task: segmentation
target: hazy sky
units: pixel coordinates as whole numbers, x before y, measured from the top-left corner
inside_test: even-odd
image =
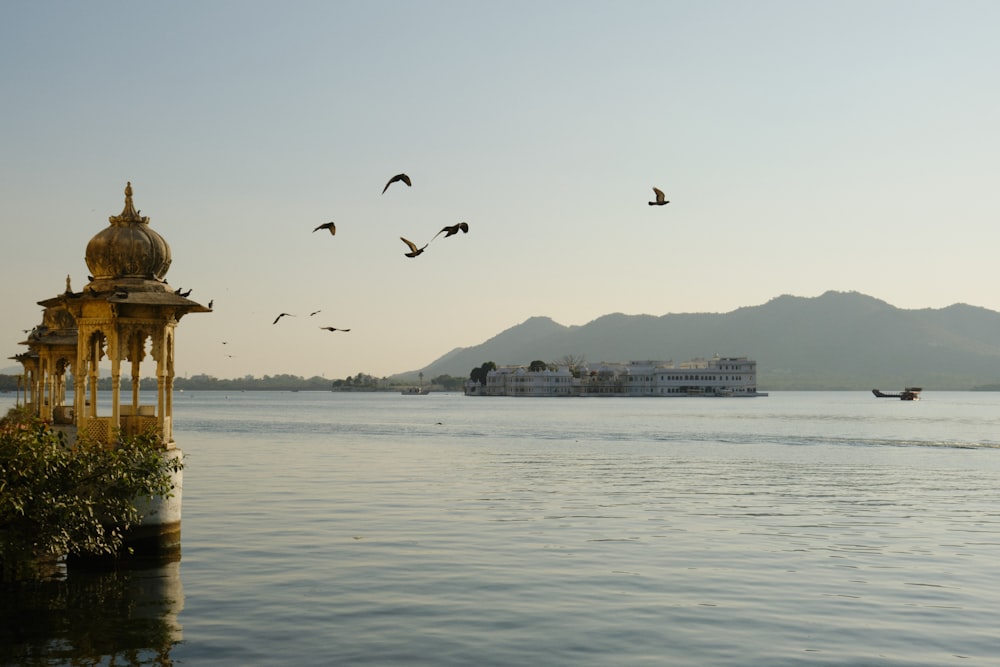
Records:
[[[521,2],[198,2],[8,2],[0,4],[2,261],[0,265],[1,351],[10,357],[42,313],[36,302],[63,292],[67,272],[77,291],[86,285],[85,245],[122,210],[125,181],[133,182],[135,204],[172,247],[168,281],[216,311],[184,317],[177,335],[177,374],[380,376],[422,367],[454,347],[475,345],[531,316],[546,315],[565,325],[583,324],[606,313],[726,312],[786,294],[815,296],[829,290],[857,290],[904,308],[942,307],[959,301],[1000,311],[997,283],[1000,161],[999,4],[995,1]],[[401,235],[423,244],[443,226],[468,221],[469,234],[437,239],[420,258],[405,258]],[[380,194],[390,175],[408,172],[414,187],[396,184]],[[649,207],[653,185],[666,191],[669,206]],[[337,223],[336,237],[312,228],[329,220]],[[320,331],[326,325],[353,329],[348,334]],[[753,356],[754,350],[738,349],[713,352]],[[271,324],[283,310],[298,316]]]

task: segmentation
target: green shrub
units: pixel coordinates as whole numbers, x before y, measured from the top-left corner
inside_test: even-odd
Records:
[[[122,547],[125,533],[142,519],[133,501],[143,497],[169,497],[172,492],[172,473],[183,467],[179,460],[165,457],[159,437],[153,433],[132,437],[120,437],[114,446],[107,446],[79,436],[70,447],[61,432],[15,408],[0,423],[0,579],[7,581],[38,577],[40,564],[68,554],[81,555],[117,554]]]

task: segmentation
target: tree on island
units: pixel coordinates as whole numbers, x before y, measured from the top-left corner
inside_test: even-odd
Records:
[[[580,377],[580,368],[586,364],[585,355],[566,354],[555,361],[554,364],[556,367],[560,367],[564,366],[568,368],[571,373],[574,377]]]
[[[446,391],[459,391],[462,389],[465,382],[465,378],[443,374],[432,378],[431,382],[432,385],[439,386]]]
[[[586,362],[584,355],[565,354],[554,362],[558,366],[566,366],[572,369],[585,364]]]
[[[470,374],[470,381],[478,382],[482,385],[486,384],[487,376],[490,370],[496,370],[496,364],[492,361],[487,361],[477,368],[473,368]]]

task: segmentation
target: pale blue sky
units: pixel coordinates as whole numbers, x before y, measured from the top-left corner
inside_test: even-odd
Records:
[[[857,290],[904,308],[942,307],[959,301],[1000,311],[997,280],[1000,89],[998,79],[1000,2],[805,2],[754,2],[10,2],[0,5],[0,85],[2,92],[0,208],[4,232],[0,282],[4,358],[21,351],[22,331],[41,320],[37,301],[60,293],[68,272],[77,291],[86,284],[85,246],[122,209],[125,181],[132,181],[136,205],[172,246],[169,282],[203,303],[214,298],[215,314],[187,316],[178,330],[177,372],[228,377],[285,373],[336,378],[363,372],[381,376],[422,367],[456,346],[471,346],[536,314],[579,325],[607,313],[726,312],[786,294],[814,296],[829,290]],[[407,259],[400,235],[422,243],[441,228],[465,220],[470,234],[436,240],[421,257]],[[397,184],[381,195],[386,179],[403,170],[413,178],[412,189]],[[663,188],[672,204],[649,208],[653,185]],[[311,229],[333,219],[337,236]],[[321,324],[353,329],[347,334],[321,332]],[[282,310],[299,315],[271,325]],[[712,352],[754,356],[742,348]]]

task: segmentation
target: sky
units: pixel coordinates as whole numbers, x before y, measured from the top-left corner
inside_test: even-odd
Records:
[[[228,378],[286,374],[342,378],[362,372],[379,377],[421,368],[454,348],[474,346],[534,315],[577,326],[606,314],[724,313],[786,294],[809,297],[831,290],[862,292],[904,309],[937,308],[960,302],[1000,311],[997,270],[1000,165],[999,2],[906,0],[616,1],[403,1],[283,2],[183,0],[176,2],[9,2],[0,4],[0,221],[0,350],[6,358],[23,351],[24,332],[42,320],[39,301],[86,285],[85,245],[123,209],[125,182],[132,182],[135,205],[172,247],[168,282],[215,312],[184,316],[177,329],[176,374]],[[470,232],[434,240],[420,257],[406,258],[401,236],[423,244],[444,226],[463,221]],[[665,191],[669,205],[648,207],[654,185]],[[403,171],[413,180],[381,192],[388,178]],[[314,227],[334,220],[336,236]],[[753,349],[719,352],[753,357]]]

